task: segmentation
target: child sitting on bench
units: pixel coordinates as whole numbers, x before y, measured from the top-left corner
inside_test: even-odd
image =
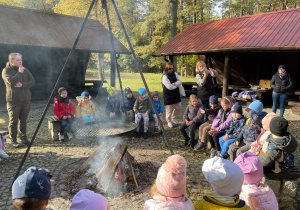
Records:
[[[90,99],[90,96],[88,91],[83,91],[81,95],[82,96],[76,97],[78,103],[75,114],[76,118],[83,118],[81,119],[85,122],[83,123],[88,123],[94,121],[95,111],[95,107],[93,103]]]

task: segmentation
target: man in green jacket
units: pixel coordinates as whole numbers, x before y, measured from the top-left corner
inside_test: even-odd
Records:
[[[27,140],[26,131],[26,123],[30,108],[30,104],[31,94],[29,88],[34,86],[35,82],[33,77],[29,70],[25,68],[22,64],[22,55],[18,53],[10,53],[9,56],[9,60],[6,65],[2,72],[2,77],[6,86],[6,94],[7,108],[9,116],[9,124],[8,128],[10,137],[12,142],[12,146],[17,147],[19,146],[17,139],[17,133],[21,137],[21,141],[28,146],[31,143]],[[18,129],[18,123],[20,123],[19,130]]]

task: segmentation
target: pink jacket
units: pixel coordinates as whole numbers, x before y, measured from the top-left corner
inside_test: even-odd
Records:
[[[262,134],[258,136],[258,138],[251,144],[251,148],[252,146],[254,146],[253,150],[252,148],[250,150],[251,152],[255,154],[255,153],[260,151],[260,149],[268,137],[271,133],[271,131],[264,131],[264,129],[261,129],[261,132]]]
[[[166,197],[158,195],[154,195],[152,199],[146,201],[143,210],[194,210],[194,206],[191,200],[187,198],[184,197],[184,200],[180,202],[176,202],[171,200],[172,199],[168,200]]]
[[[244,200],[248,206],[252,209],[259,210],[278,210],[278,203],[275,195],[271,188],[268,185],[264,184],[260,184],[259,188],[255,185],[243,185],[242,187],[242,191],[240,194],[240,199]]]

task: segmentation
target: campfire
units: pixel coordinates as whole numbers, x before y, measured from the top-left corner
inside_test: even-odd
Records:
[[[133,156],[129,154],[127,150],[127,146],[117,143],[116,145],[112,146],[106,143],[102,143],[96,150],[80,167],[80,171],[83,175],[83,173],[94,174],[94,177],[92,179],[90,188],[94,188],[105,194],[110,195],[119,195],[120,193],[124,193],[129,192],[139,187],[137,181],[135,170],[137,164]]]

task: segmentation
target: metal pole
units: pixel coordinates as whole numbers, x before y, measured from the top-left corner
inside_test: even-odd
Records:
[[[120,15],[117,8],[114,0],[112,0],[113,5],[123,30],[128,43],[131,51],[133,55],[135,64],[140,74],[146,89],[152,106],[154,108],[155,112],[156,115],[159,116],[153,101],[151,97],[149,89],[144,77],[144,76],[141,70],[141,67],[138,61],[132,46],[125,28]],[[163,124],[159,117],[158,116],[158,121],[161,129],[163,133],[165,142],[168,146],[172,155],[174,154],[173,150],[170,143],[166,133],[163,127]]]
[[[123,97],[122,101],[124,104],[124,95],[123,90],[122,83],[120,75],[119,65],[118,64],[118,60],[120,56],[117,57],[116,55],[116,67],[118,75],[120,88],[121,89],[122,99]]]
[[[49,98],[45,108],[40,119],[36,129],[28,147],[19,166],[17,171],[15,175],[12,183],[10,189],[17,178],[22,167],[26,159],[32,145],[38,132],[43,120],[45,116],[51,101],[53,100],[54,94],[56,94],[55,91],[60,81],[60,79],[63,73],[64,72],[68,61],[78,42],[85,25],[87,20],[94,5],[96,1],[97,0],[93,0],[87,13],[83,23],[75,41],[71,50],[70,51],[59,76],[53,89],[50,97]]]

